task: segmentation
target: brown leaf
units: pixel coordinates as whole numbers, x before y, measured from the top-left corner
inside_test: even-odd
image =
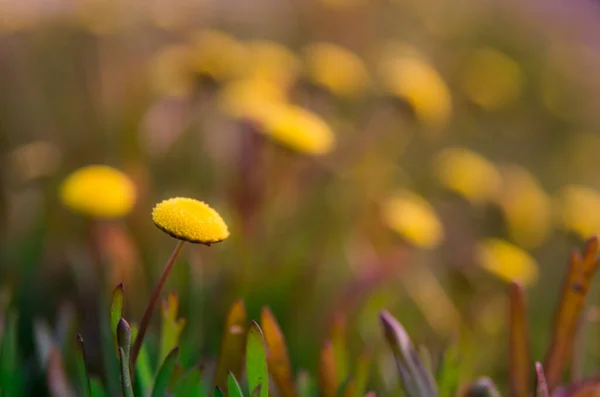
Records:
[[[237,299],[233,304],[228,314],[224,329],[218,362],[214,378],[214,384],[224,390],[227,388],[227,376],[228,372],[232,372],[237,379],[241,378],[243,359],[245,348],[247,320],[247,314],[243,300]]]
[[[582,256],[575,252],[571,255],[570,264],[563,288],[562,294],[554,322],[553,334],[544,365],[549,388],[551,391],[559,384],[563,370],[569,359],[572,351],[573,343],[580,315],[583,308],[590,284],[597,267],[598,238],[595,236],[587,241]]]
[[[509,349],[510,363],[509,367],[510,389],[510,395],[516,397],[527,397],[530,389],[529,380],[531,364],[528,326],[526,315],[525,296],[524,291],[521,285],[517,283],[511,283],[509,290]]]
[[[319,387],[322,397],[335,397],[339,385],[335,361],[335,355],[333,346],[330,341],[326,341],[324,344],[320,353],[319,364]]]
[[[295,397],[296,392],[292,375],[290,361],[284,336],[274,315],[268,307],[264,307],[261,312],[261,325],[267,346],[267,360],[269,372],[278,388],[282,397]]]

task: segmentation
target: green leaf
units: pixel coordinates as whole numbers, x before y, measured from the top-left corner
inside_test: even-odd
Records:
[[[154,379],[154,373],[152,368],[148,351],[147,344],[143,344],[141,348],[135,368],[134,395],[147,396],[152,388]],[[138,331],[137,326],[131,324],[132,334],[132,340],[135,340]]]
[[[221,388],[217,386],[215,389],[214,393],[214,397],[225,397],[225,394]]]
[[[170,381],[175,369],[179,354],[179,349],[180,348],[176,347],[168,354],[161,366],[156,377],[151,397],[164,397],[167,391]]]
[[[2,336],[2,340],[0,348],[0,388],[5,396],[18,396],[22,389],[19,381],[19,361],[17,347],[17,315],[14,311],[9,311],[5,319],[4,330]]]
[[[243,364],[244,349],[246,341],[247,318],[246,309],[243,300],[237,299],[233,304],[227,316],[226,323],[224,327],[217,367],[214,377],[214,385],[218,386],[225,390],[227,386],[227,375],[230,370],[237,378],[240,378]]]
[[[372,354],[369,349],[365,349],[358,358],[354,374],[354,378],[352,387],[351,391],[353,397],[362,397],[365,392],[369,378],[371,366],[372,358]]]
[[[296,382],[297,386],[297,393],[298,397],[311,397],[317,394],[317,387],[315,383],[307,371],[301,371],[298,375]]]
[[[96,377],[92,377],[90,380],[91,388],[91,396],[94,397],[106,397],[106,393],[102,384],[100,380]]]
[[[433,378],[426,368],[424,364],[414,348],[413,344],[405,330],[395,318],[386,311],[380,312],[380,318],[386,339],[391,348],[395,358],[399,374],[406,393],[410,396],[429,397],[434,397],[439,395]]]
[[[257,387],[260,387],[260,397],[268,397],[268,384],[269,382],[267,364],[266,349],[265,343],[262,331],[259,325],[254,321],[252,321],[248,333],[246,351],[246,371],[250,390],[252,395],[254,394]]]
[[[162,302],[161,307],[162,322],[161,331],[160,353],[159,362],[162,362],[173,348],[179,346],[180,337],[187,320],[183,318],[178,318],[179,300],[177,294],[173,292],[174,293],[169,294],[166,300]]]
[[[115,346],[117,343],[117,327],[120,320],[123,316],[124,312],[124,286],[122,282],[113,290],[110,305],[110,324],[111,330],[114,340]]]
[[[234,375],[230,372],[228,375],[227,381],[228,389],[228,396],[231,397],[244,397],[243,394],[242,390],[239,384]]]
[[[87,371],[85,351],[84,345],[84,341],[81,335],[77,333],[76,340],[76,362],[78,378],[79,382],[79,386],[81,393],[84,397],[92,397],[92,391],[89,377]]]
[[[174,392],[174,396],[177,397],[200,396],[202,392],[202,372],[200,368],[193,368],[184,374],[176,386]]]
[[[599,245],[598,238],[595,236],[587,241],[582,256],[575,252],[571,256],[570,265],[565,280],[559,305],[555,317],[552,337],[547,353],[544,366],[549,389],[553,390],[561,381],[563,370],[568,363],[572,352],[574,339],[578,323],[593,276],[597,268],[598,262],[596,257]]]
[[[440,397],[454,397],[458,390],[461,377],[461,370],[462,370],[458,352],[458,344],[453,340],[443,351],[440,363],[436,372],[436,378],[439,390]]]
[[[120,362],[121,382],[122,392],[125,397],[134,397],[131,378],[130,365],[129,367],[130,360],[131,338],[132,334],[130,326],[125,319],[121,318],[118,323],[116,330]]]

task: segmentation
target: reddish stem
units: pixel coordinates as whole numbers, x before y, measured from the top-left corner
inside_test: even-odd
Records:
[[[170,257],[152,293],[151,299],[142,318],[138,332],[138,333],[131,351],[130,365],[132,373],[134,372],[135,366],[143,341],[145,334],[147,330],[162,289],[170,272],[173,267],[180,252],[185,242],[184,240],[179,240]]]

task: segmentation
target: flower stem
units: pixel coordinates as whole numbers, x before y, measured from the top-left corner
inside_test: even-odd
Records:
[[[179,253],[184,245],[185,241],[179,240],[170,257],[152,293],[150,301],[142,318],[139,328],[138,333],[131,351],[131,371],[135,372],[135,364],[141,348],[145,334],[147,330],[162,289],[171,270],[175,263]]]

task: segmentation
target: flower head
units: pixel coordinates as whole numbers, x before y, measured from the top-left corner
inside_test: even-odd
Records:
[[[437,216],[433,207],[422,197],[414,193],[407,191],[401,191],[386,200],[383,205],[382,210],[382,216],[383,220],[388,226],[413,244],[420,247],[429,249],[437,247],[442,241],[444,237],[444,233],[443,228]]]
[[[485,269],[496,276],[506,281],[518,281],[526,285],[530,285],[535,282],[538,276],[538,266],[536,262],[529,253],[513,244],[500,239],[491,238],[482,242],[477,246],[476,253],[476,257],[480,265]]]
[[[580,185],[567,185],[560,190],[554,202],[556,216],[559,224],[566,230],[571,231],[583,238],[588,238],[592,235],[600,232],[600,193],[592,188]]]
[[[501,176],[492,163],[480,155],[465,148],[448,148],[441,151],[434,160],[434,171],[441,185],[450,190],[462,196],[474,204],[479,204],[494,198],[500,189],[501,183]]]
[[[343,98],[353,98],[361,94],[365,88],[369,79],[365,65],[359,57],[350,51],[342,47],[331,43],[321,42],[319,43],[314,43],[306,47],[304,51],[307,77],[316,84],[336,95]]]
[[[114,218],[126,215],[134,206],[136,199],[136,190],[134,184],[127,175],[111,167],[103,165],[90,165],[79,169],[70,174],[63,182],[60,189],[60,195],[63,203],[72,210],[98,218]]]
[[[191,50],[190,46],[183,44],[174,44],[165,47],[158,51],[151,59],[149,65],[149,72],[152,84],[154,89],[157,93],[172,96],[184,96],[190,93],[194,87],[194,76],[191,67]]]
[[[219,105],[222,110],[230,116],[237,119],[244,119],[259,123],[269,114],[272,107],[287,100],[286,93],[277,85],[265,79],[253,78],[245,78],[231,81],[226,84],[221,90],[219,94]]]
[[[491,110],[498,109],[510,103],[521,93],[522,73],[517,63],[507,55],[499,51],[492,48],[483,48],[474,52],[468,60],[462,80],[462,89],[470,100],[476,104],[486,109]]]
[[[520,244],[530,248],[539,245],[547,236],[551,227],[551,201],[541,185],[531,173],[522,167],[512,165],[502,168],[503,187],[502,192],[498,197],[498,203],[504,212],[510,234],[513,239]]]
[[[290,87],[296,79],[299,69],[300,62],[295,54],[290,50],[284,46],[275,42],[260,40],[254,40],[245,43],[246,50],[248,59],[244,69],[244,76],[249,78],[269,81],[284,88]]]
[[[194,243],[206,244],[207,245],[225,240],[230,234],[227,225],[220,215],[212,208],[207,204],[201,201],[190,198],[177,197],[162,201],[155,206],[152,213],[152,218],[155,225],[164,232],[178,239]]]
[[[233,77],[239,76],[244,66],[246,59],[246,50],[243,44],[234,37],[226,33],[215,30],[209,29],[193,33],[190,40],[190,44],[193,49],[191,53],[193,68],[196,73],[210,77],[217,81],[221,81]]]
[[[391,95],[401,98],[411,105],[418,119],[425,125],[432,127],[440,127],[445,125],[451,116],[452,104],[450,92],[441,75],[414,49],[401,47],[396,49],[392,48],[388,49],[380,66],[380,72],[384,89]]]
[[[335,136],[325,121],[315,114],[303,108],[294,105],[286,104],[279,104],[269,109],[270,111],[264,116],[261,132],[278,143],[288,148],[298,152],[313,155],[321,155],[329,153],[333,148],[335,144]]]

